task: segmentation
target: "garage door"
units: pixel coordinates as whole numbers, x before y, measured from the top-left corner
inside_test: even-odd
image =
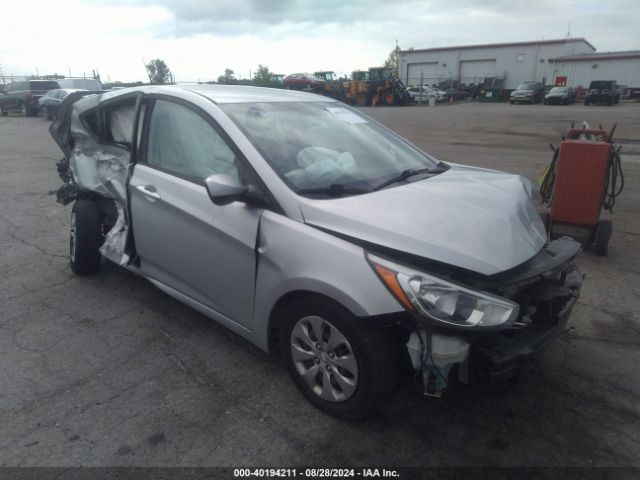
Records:
[[[407,85],[419,85],[422,77],[425,85],[437,84],[440,80],[438,73],[443,68],[439,67],[439,62],[430,62],[428,63],[416,63],[408,64],[408,72]]]
[[[460,66],[460,81],[465,84],[478,83],[482,82],[487,77],[496,77],[496,59],[490,60],[473,60],[461,61]]]

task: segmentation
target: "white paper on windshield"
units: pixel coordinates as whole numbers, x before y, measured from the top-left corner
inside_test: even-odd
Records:
[[[366,119],[358,116],[352,112],[344,108],[328,107],[326,110],[344,121],[349,124],[359,124],[368,123]]]

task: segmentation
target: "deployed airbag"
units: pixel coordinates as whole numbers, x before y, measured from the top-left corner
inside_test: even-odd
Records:
[[[351,153],[347,152],[340,152],[326,148],[313,146],[302,149],[298,154],[296,158],[297,163],[301,168],[290,171],[285,174],[286,178],[298,188],[312,188],[321,185],[326,185],[331,183],[342,177],[357,173],[358,167]]]

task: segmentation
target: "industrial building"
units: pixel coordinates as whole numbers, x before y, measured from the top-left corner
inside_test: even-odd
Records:
[[[640,51],[623,51],[621,52],[609,52],[591,53],[553,58],[549,59],[553,79],[557,84],[565,80],[569,86],[581,86],[588,87],[591,80],[616,80],[619,85],[623,85],[633,89],[640,87]]]
[[[438,84],[448,80],[453,80],[465,85],[480,84],[487,78],[498,79],[496,86],[509,90],[524,82],[535,81],[547,84],[565,84],[571,86],[587,86],[591,80],[616,80],[621,84],[631,87],[640,85],[640,51],[596,53],[596,48],[584,38],[564,38],[553,40],[447,47],[420,49],[412,49],[401,51],[399,57],[399,76],[406,85],[419,85],[421,81],[426,85]]]

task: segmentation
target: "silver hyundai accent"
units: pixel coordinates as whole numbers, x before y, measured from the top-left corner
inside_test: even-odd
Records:
[[[157,287],[267,351],[280,350],[294,382],[306,398],[323,411],[341,418],[364,417],[384,405],[397,385],[399,371],[413,372],[413,383],[427,396],[440,396],[455,383],[498,385],[515,379],[561,332],[579,295],[583,277],[573,262],[581,246],[567,237],[551,241],[531,199],[531,184],[521,176],[441,162],[356,110],[329,98],[300,92],[237,86],[182,85],[134,88],[105,93],[77,92],[65,98],[50,132],[66,156],[57,166],[64,183],[58,192],[58,202],[72,205],[70,236],[70,266],[76,274],[90,274],[98,271],[102,256],[146,278]]]

